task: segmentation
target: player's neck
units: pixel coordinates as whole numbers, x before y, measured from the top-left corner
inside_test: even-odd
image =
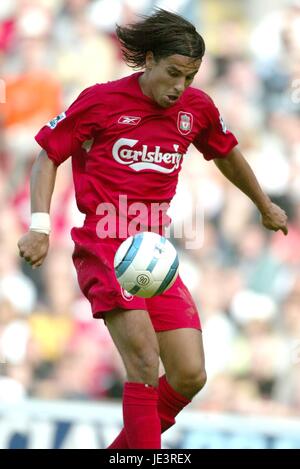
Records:
[[[152,99],[153,99],[153,95],[152,95],[148,80],[147,74],[147,70],[141,75],[140,75],[139,79],[138,79],[141,90],[144,95]]]

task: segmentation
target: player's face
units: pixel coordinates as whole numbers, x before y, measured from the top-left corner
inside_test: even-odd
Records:
[[[148,96],[152,98],[156,103],[165,108],[172,106],[178,99],[185,90],[192,82],[201,64],[201,59],[194,60],[189,57],[177,54],[156,61],[151,51],[146,54],[146,69],[140,80],[143,92]]]

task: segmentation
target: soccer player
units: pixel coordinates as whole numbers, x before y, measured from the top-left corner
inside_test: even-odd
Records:
[[[129,226],[134,210],[123,210],[119,203],[121,196],[125,196],[129,208],[142,201],[151,213],[151,203],[169,203],[174,195],[183,158],[192,143],[207,160],[213,160],[219,170],[255,203],[261,215],[263,225],[270,230],[287,232],[287,218],[285,212],[271,201],[260,187],[251,169],[237,147],[237,139],[226,128],[211,98],[203,92],[190,86],[200,66],[205,50],[204,41],[193,25],[178,15],[158,8],[154,14],[126,27],[117,26],[116,32],[121,44],[125,61],[131,66],[142,70],[116,81],[92,86],[84,90],[66,112],[59,115],[40,130],[35,139],[43,149],[33,165],[31,181],[31,200],[32,218],[29,231],[19,240],[20,255],[35,268],[42,264],[48,251],[50,227],[49,209],[58,166],[71,155],[76,198],[79,210],[87,215],[82,228],[73,228],[71,233],[75,244],[73,259],[81,289],[90,302],[94,317],[103,319],[122,358],[127,375],[123,396],[124,428],[109,448],[161,448],[161,433],[174,424],[176,415],[186,406],[205,384],[206,377],[199,315],[190,293],[179,277],[171,288],[162,295],[149,299],[134,297],[121,289],[115,277],[113,266],[114,255],[121,242],[130,234],[119,224],[106,232],[101,224],[107,206],[113,207],[111,215],[116,215]],[[151,220],[148,230],[158,226],[163,233],[163,220]],[[163,363],[166,374],[159,378],[159,355]]]

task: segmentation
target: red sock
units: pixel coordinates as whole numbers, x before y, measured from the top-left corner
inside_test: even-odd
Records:
[[[188,404],[191,402],[191,401],[173,389],[168,383],[165,374],[159,380],[159,389],[158,412],[161,422],[161,431],[162,433],[168,429],[175,424],[175,418],[180,411]]]
[[[161,424],[161,432],[165,431],[173,425],[174,425],[176,416],[186,405],[190,403],[190,400],[176,392],[168,383],[165,375],[159,379],[158,398],[158,413],[160,418]],[[113,442],[107,449],[127,449],[129,448],[126,437],[125,429],[123,429]]]
[[[152,386],[149,386],[142,383],[131,383],[127,382],[124,387],[123,400],[123,415],[125,432],[129,448],[140,449],[161,449],[161,434],[160,421],[157,408],[158,408],[158,390]]]

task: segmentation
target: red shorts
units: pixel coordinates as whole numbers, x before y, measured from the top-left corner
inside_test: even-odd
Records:
[[[116,251],[123,240],[109,238],[102,240],[95,237],[94,230],[86,226],[82,228],[73,228],[71,233],[75,246],[73,254],[73,261],[77,272],[78,282],[83,293],[91,303],[92,313],[95,318],[103,318],[104,313],[116,308],[147,310],[150,316],[154,329],[158,331],[170,330],[181,328],[190,328],[201,329],[199,314],[190,293],[179,276],[171,288],[164,293],[156,297],[145,299],[130,295],[120,287],[114,272],[113,262]]]

